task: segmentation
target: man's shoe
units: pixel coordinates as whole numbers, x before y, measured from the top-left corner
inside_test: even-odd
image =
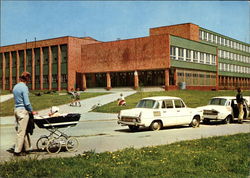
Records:
[[[27,153],[21,152],[18,153],[14,152],[13,155],[16,156],[25,156],[26,154]]]

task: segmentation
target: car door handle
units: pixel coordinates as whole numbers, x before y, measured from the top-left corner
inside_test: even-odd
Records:
[[[180,110],[177,110],[177,112],[180,112]]]
[[[163,111],[163,113],[166,113],[166,111]]]

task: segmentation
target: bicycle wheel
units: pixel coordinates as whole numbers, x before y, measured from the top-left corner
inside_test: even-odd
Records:
[[[49,140],[47,144],[46,149],[48,153],[59,153],[59,152],[61,149],[61,144],[59,139],[53,138]]]
[[[39,138],[36,143],[36,146],[38,150],[45,150],[46,147],[49,140],[47,136],[43,136]]]
[[[79,144],[79,143],[77,139],[78,138],[72,137],[71,137],[67,139],[66,145],[66,149],[70,152],[72,152],[77,151]]]

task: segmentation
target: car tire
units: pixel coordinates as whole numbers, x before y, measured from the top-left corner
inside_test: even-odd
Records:
[[[139,130],[139,126],[130,125],[128,126],[130,130],[134,132]]]
[[[232,123],[232,117],[230,115],[226,117],[223,121],[224,124],[227,124]]]
[[[161,129],[162,127],[162,123],[159,121],[153,121],[150,126],[150,130],[155,131],[157,131]]]
[[[194,116],[194,117],[191,122],[190,125],[191,126],[194,128],[199,127],[200,123],[200,117],[198,116]]]

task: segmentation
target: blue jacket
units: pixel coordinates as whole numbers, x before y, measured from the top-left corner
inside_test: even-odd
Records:
[[[25,83],[21,82],[17,84],[16,84],[13,89],[14,98],[15,102],[15,108],[25,108],[26,110],[31,112],[32,111],[32,107],[29,99],[29,92],[28,88]]]

